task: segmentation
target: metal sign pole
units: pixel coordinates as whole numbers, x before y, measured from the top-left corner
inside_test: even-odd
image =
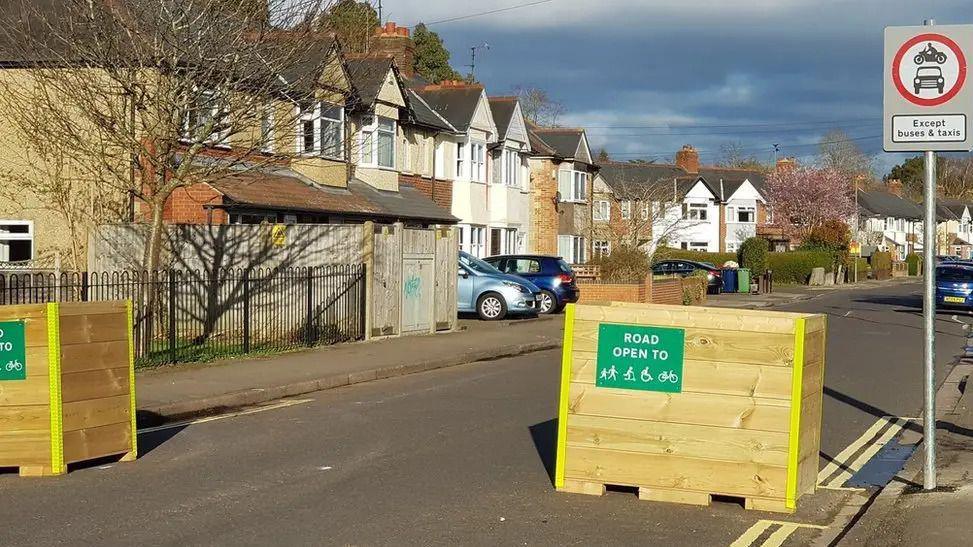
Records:
[[[924,232],[924,256],[926,269],[924,279],[924,416],[924,490],[935,490],[937,481],[936,472],[936,422],[935,399],[935,284],[936,271],[935,264],[937,238],[936,211],[936,151],[925,151],[924,203],[925,207]],[[924,20],[924,26],[935,26],[935,19]]]
[[[936,423],[935,400],[935,283],[936,270],[935,264],[937,236],[936,225],[936,153],[932,151],[925,151],[925,176],[924,193],[925,209],[924,232],[924,281],[925,285],[924,296],[924,418],[924,433],[923,442],[925,450],[924,475],[924,489],[929,490],[936,489]]]

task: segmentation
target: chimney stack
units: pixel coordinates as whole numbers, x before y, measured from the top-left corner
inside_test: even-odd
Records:
[[[895,179],[891,179],[886,182],[888,192],[898,197],[902,197],[903,188],[903,184],[901,180]]]
[[[392,57],[400,73],[406,78],[414,77],[415,45],[411,38],[409,28],[399,27],[393,22],[387,22],[384,26],[376,28],[369,42],[369,54],[375,56],[385,56]]]
[[[779,172],[784,172],[792,170],[796,167],[796,161],[792,158],[785,158],[787,157],[779,159],[777,162],[776,169]]]
[[[676,166],[691,174],[698,174],[700,165],[699,154],[693,146],[686,144],[676,154],[675,162]]]

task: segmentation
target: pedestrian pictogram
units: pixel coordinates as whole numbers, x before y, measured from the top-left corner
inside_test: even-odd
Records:
[[[967,61],[973,53],[973,25],[948,25],[941,26],[888,27],[885,31],[885,99],[884,150],[891,152],[944,151],[969,151],[973,146],[973,83],[969,82]]]

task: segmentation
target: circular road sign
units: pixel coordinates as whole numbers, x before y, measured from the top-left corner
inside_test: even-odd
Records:
[[[965,84],[967,73],[966,57],[960,47],[951,38],[935,33],[925,33],[913,37],[904,43],[897,51],[892,63],[891,72],[894,84],[901,96],[910,102],[919,106],[932,107],[944,104],[956,96]]]

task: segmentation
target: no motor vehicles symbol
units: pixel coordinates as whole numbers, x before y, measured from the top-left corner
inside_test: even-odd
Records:
[[[891,73],[894,85],[901,96],[911,103],[925,107],[933,107],[945,104],[957,95],[964,86],[967,74],[966,58],[960,46],[949,37],[936,33],[924,33],[913,37],[900,46],[893,59]]]

